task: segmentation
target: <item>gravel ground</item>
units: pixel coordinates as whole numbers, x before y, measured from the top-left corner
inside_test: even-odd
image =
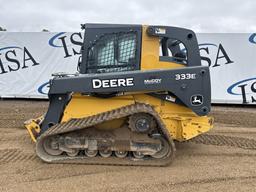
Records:
[[[47,110],[48,103],[45,101],[1,100],[0,103],[0,175],[0,191],[91,191],[182,191],[250,191],[256,191],[256,146],[254,149],[256,134],[256,112],[255,108],[227,107],[214,106],[211,113],[215,118],[215,128],[207,134],[211,136],[211,140],[203,140],[199,138],[192,142],[176,143],[177,153],[175,161],[169,167],[135,167],[113,166],[74,165],[70,164],[48,164],[44,163],[36,157],[34,150],[34,143],[31,142],[26,130],[23,127],[23,122],[30,118],[38,116]]]

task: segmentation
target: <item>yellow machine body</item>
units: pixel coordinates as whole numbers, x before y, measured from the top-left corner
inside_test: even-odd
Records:
[[[144,103],[149,104],[154,107],[155,110],[161,118],[173,140],[184,141],[192,138],[202,133],[209,131],[213,126],[213,118],[205,116],[198,116],[187,107],[153,97],[142,92],[140,93],[127,93],[122,96],[118,96],[110,98],[101,98],[84,95],[77,93],[73,93],[72,98],[66,107],[62,117],[61,122],[66,122],[72,119],[82,118],[113,110],[122,107],[136,103]],[[176,63],[159,61],[159,47],[160,45],[159,38],[150,36],[146,32],[147,26],[143,26],[141,52],[141,60],[140,67],[142,71],[157,69],[168,69],[185,67],[184,65]],[[35,132],[38,133],[40,126],[35,122],[40,122],[37,120],[33,120],[24,124],[28,130],[33,141],[36,141],[36,137],[32,134]],[[112,127],[114,127],[116,122],[119,126],[121,120],[112,122]],[[35,129],[35,131],[31,130]]]
[[[133,94],[129,95],[113,97],[113,98],[104,99],[77,94],[72,96],[72,99],[69,104],[66,108],[61,122],[65,122],[73,118],[82,118],[113,110],[124,106],[133,104],[137,102],[140,103],[144,103],[152,105],[159,115],[164,123],[170,134],[174,140],[182,141],[190,139],[202,133],[209,131],[212,127],[213,122],[213,118],[205,116],[201,117],[198,116],[188,108],[177,104],[166,101],[164,101],[142,93]],[[141,70],[163,69],[172,68],[180,68],[185,66],[181,64],[159,61],[159,39],[155,38],[149,37],[146,32],[147,26],[144,26],[143,29],[142,41],[141,62]]]
[[[113,110],[122,107],[136,103],[136,102],[149,104],[153,106],[155,110],[161,118],[173,139],[175,140],[182,141],[190,139],[202,133],[209,131],[210,128],[212,128],[213,118],[205,116],[201,117],[196,116],[191,110],[185,107],[165,101],[160,100],[151,96],[144,94],[136,94],[124,96],[120,96],[107,99],[96,98],[88,96],[84,96],[79,94],[72,95],[72,99],[66,108],[61,122],[66,122],[73,118],[82,118]]]

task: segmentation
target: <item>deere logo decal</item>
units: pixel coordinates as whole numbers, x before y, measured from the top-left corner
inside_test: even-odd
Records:
[[[203,104],[203,96],[199,94],[198,94],[191,96],[191,105],[195,106],[199,106]]]
[[[122,87],[126,87],[133,86],[134,84],[134,79],[132,78],[120,78],[116,79],[107,79],[103,80],[99,79],[93,79],[92,81],[92,85],[94,89],[103,88],[107,88]]]

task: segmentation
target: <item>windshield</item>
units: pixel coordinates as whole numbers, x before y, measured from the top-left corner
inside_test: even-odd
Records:
[[[129,32],[127,33],[119,33],[107,34],[102,36],[94,43],[92,47],[89,48],[87,64],[87,69],[89,73],[101,73],[121,71],[126,71],[133,70],[135,65],[136,55],[136,43],[137,38],[135,32]]]

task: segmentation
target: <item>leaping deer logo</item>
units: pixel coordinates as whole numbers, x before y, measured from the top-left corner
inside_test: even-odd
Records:
[[[203,102],[203,96],[201,95],[194,95],[193,97],[192,95],[191,101],[192,105],[201,105]]]

